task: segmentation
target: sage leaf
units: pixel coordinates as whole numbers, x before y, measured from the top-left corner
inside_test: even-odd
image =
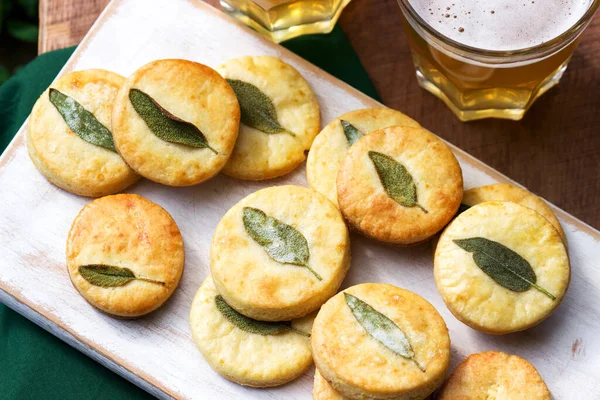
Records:
[[[257,334],[265,336],[270,335],[275,335],[291,331],[301,334],[301,335],[309,337],[310,334],[297,329],[292,328],[290,322],[271,322],[254,320],[239,313],[225,302],[221,295],[217,295],[215,298],[215,303],[217,308],[226,319],[238,328],[246,332]]]
[[[92,285],[103,287],[105,288],[122,286],[134,280],[139,280],[164,285],[164,282],[162,282],[148,278],[136,277],[134,273],[129,268],[125,268],[114,266],[97,264],[79,266],[78,270],[81,276]]]
[[[216,150],[210,146],[204,134],[193,124],[177,117],[165,109],[150,96],[144,92],[138,89],[132,88],[129,92],[129,98],[135,110],[144,121],[150,130],[159,138],[165,141],[185,145],[191,147],[210,149],[214,154],[219,154]]]
[[[452,241],[467,252],[473,253],[473,259],[477,266],[497,283],[502,286],[512,291],[519,292],[523,292],[528,290],[533,287],[554,301],[556,297],[543,288],[536,284],[537,277],[530,263],[513,250],[497,242],[481,237],[475,237],[471,238],[454,240]]]
[[[412,177],[406,168],[400,163],[387,155],[373,151],[369,151],[368,155],[374,165],[383,187],[387,194],[395,201],[399,204],[406,207],[418,207],[425,213],[429,212],[421,205],[417,202],[417,189]]]
[[[266,95],[256,86],[244,81],[233,79],[225,79],[234,91],[240,105],[241,117],[241,122],[248,126],[268,134],[286,133],[292,136],[297,136],[283,127],[279,124],[277,117],[277,112],[273,103],[270,98]]]
[[[391,319],[376,310],[367,303],[348,293],[344,292],[345,300],[353,315],[359,323],[365,330],[367,334],[382,344],[390,350],[404,358],[412,360],[421,371],[425,372],[425,367],[415,359],[415,355],[409,340],[401,328],[396,325]]]
[[[307,268],[318,280],[322,280],[321,276],[308,265],[309,258],[310,254],[307,240],[302,234],[293,227],[265,214],[262,210],[249,207],[244,207],[243,212],[243,223],[246,231],[267,253],[274,260],[283,264],[291,264]]]
[[[340,120],[341,125],[345,136],[350,146],[352,145],[362,137],[364,136],[364,134],[354,126],[348,122],[344,120]]]
[[[53,88],[49,88],[49,99],[62,117],[69,128],[82,139],[87,142],[107,149],[116,152],[115,146],[111,132],[100,122],[96,118],[91,112],[87,110],[79,103],[74,99]]]

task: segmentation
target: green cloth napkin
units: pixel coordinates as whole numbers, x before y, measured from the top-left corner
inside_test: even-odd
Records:
[[[153,397],[76,350],[0,303],[0,398],[7,400],[48,399],[76,400],[97,399],[144,399]],[[75,49],[69,48],[42,55],[23,68],[20,72],[0,86],[0,153],[4,150],[30,112],[33,105],[39,96],[49,85]],[[300,37],[284,43],[285,47],[370,96],[377,99],[377,94],[369,78],[341,29],[337,26],[331,34]],[[201,357],[200,353],[190,356]]]

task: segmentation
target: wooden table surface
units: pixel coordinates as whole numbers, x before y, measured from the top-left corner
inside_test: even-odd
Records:
[[[384,103],[407,114],[435,133],[456,145],[570,213],[600,230],[600,18],[596,18],[584,33],[584,37],[559,85],[540,98],[522,121],[518,122],[491,119],[467,123],[460,122],[442,102],[419,87],[416,80],[410,53],[402,27],[400,13],[396,0],[353,0],[341,16],[340,24],[374,83]],[[39,53],[78,44],[109,0],[40,0],[40,28]],[[206,0],[217,7],[218,0]]]

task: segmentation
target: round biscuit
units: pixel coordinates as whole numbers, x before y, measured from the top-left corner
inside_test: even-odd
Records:
[[[450,377],[443,387],[439,395],[438,400],[489,399],[534,400],[551,400],[551,395],[546,385],[535,367],[526,360],[518,356],[496,351],[490,351],[471,355],[455,368]]]
[[[288,185],[259,190],[243,199],[226,213],[215,229],[210,253],[212,277],[219,292],[228,303],[239,312],[254,319],[269,321],[289,320],[301,317],[319,308],[325,301],[336,293],[350,265],[350,249],[349,234],[339,210],[322,195],[312,189]],[[295,228],[308,241],[309,253],[308,265],[313,269],[314,274],[306,267],[278,262],[271,258],[265,249],[248,234],[243,221],[244,207],[257,208],[267,215]]]
[[[115,144],[119,152],[129,165],[141,175],[149,179],[166,185],[177,186],[186,186],[198,184],[211,178],[223,168],[231,154],[238,134],[240,114],[239,104],[232,89],[217,72],[205,65],[191,61],[174,59],[152,61],[136,70],[126,81],[117,95],[112,115],[113,133]],[[209,145],[216,150],[216,154],[208,148],[201,148],[165,141],[154,134],[134,108],[130,100],[129,95],[131,89],[139,89],[148,95],[162,107],[178,118],[195,125],[205,136]]]
[[[450,148],[434,135],[422,128],[393,126],[373,132],[363,137],[351,146],[339,169],[336,184],[340,209],[348,222],[364,235],[380,241],[398,245],[414,245],[425,241],[443,228],[455,214],[461,202],[463,191],[462,171]],[[389,157],[402,164],[411,176],[416,187],[417,200],[420,206],[407,207],[398,203],[388,195],[369,156],[372,151],[377,152]]]
[[[316,137],[311,147],[307,160],[306,168],[307,180],[311,187],[324,195],[335,204],[338,204],[337,198],[336,179],[339,167],[343,160],[350,146],[342,128],[341,121],[345,121],[351,124],[363,134],[368,134],[374,131],[392,126],[402,126],[421,127],[418,123],[401,112],[388,108],[383,107],[354,110],[344,114],[330,122]]]
[[[111,114],[114,98],[125,79],[118,74],[104,70],[90,69],[70,73],[60,77],[50,85],[48,90],[44,91],[33,107],[27,127],[26,141],[30,157],[37,169],[52,183],[65,190],[78,195],[90,197],[98,197],[116,193],[123,190],[137,181],[139,177],[125,162],[118,153],[90,143],[82,139],[70,129],[61,115],[49,99],[49,89],[54,88],[74,99],[88,111],[92,112],[97,120],[112,132]]]
[[[313,326],[311,342],[315,364],[323,378],[340,394],[349,398],[390,399],[408,400],[425,398],[435,390],[443,381],[450,359],[450,340],[446,326],[442,318],[432,305],[421,297],[409,291],[386,284],[366,283],[351,287],[333,297],[321,307]],[[413,360],[403,357],[391,350],[369,334],[356,318],[346,302],[344,293],[350,293],[387,317],[403,331],[414,353],[414,358],[422,366],[423,370]]]
[[[200,287],[194,298],[190,313],[190,321],[193,339],[205,359],[214,370],[227,379],[243,385],[255,387],[270,387],[284,384],[300,376],[312,363],[312,359],[309,338],[296,332],[290,331],[274,335],[262,335],[242,330],[227,319],[216,306],[215,299],[218,293],[210,275]],[[302,328],[292,321],[292,328],[308,332]]]
[[[449,310],[461,321],[474,329],[491,334],[505,334],[523,330],[537,324],[551,314],[562,301],[570,281],[570,266],[567,251],[557,231],[547,219],[532,209],[512,202],[486,202],[474,206],[460,214],[443,232],[437,245],[434,258],[434,275],[436,286]],[[535,283],[557,298],[553,300],[533,287],[523,292],[512,291],[498,284],[475,263],[472,253],[465,250],[457,245],[454,240],[471,238],[480,237],[500,243],[518,254],[530,264],[537,278]]]
[[[158,205],[140,196],[133,194],[120,194],[97,199],[87,204],[76,217],[69,232],[66,249],[68,273],[74,286],[91,305],[110,315],[123,318],[134,318],[150,313],[162,305],[175,290],[182,274],[184,265],[184,248],[180,231],[168,212]],[[146,280],[135,279],[119,287],[103,287],[92,284],[81,275],[80,267],[86,265],[104,265],[130,269],[136,277]]]
[[[244,124],[240,125],[239,136],[231,157],[223,170],[225,174],[235,178],[247,180],[259,180],[275,178],[286,174],[297,168],[306,158],[305,153],[310,147],[320,128],[320,115],[318,102],[308,83],[296,69],[278,58],[270,56],[247,56],[229,60],[216,69],[224,78],[244,81],[257,87],[271,100],[275,108],[279,124],[296,136],[285,133],[268,134]]]

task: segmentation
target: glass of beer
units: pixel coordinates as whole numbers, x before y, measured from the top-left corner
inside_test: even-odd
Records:
[[[331,32],[344,8],[351,0],[219,0],[224,11],[276,42],[280,42],[300,35]]]
[[[445,102],[461,121],[466,121],[492,117],[520,120],[536,99],[559,82],[576,47],[583,31],[587,27],[600,4],[600,0],[448,0],[398,0],[402,13],[419,83],[424,88]]]

